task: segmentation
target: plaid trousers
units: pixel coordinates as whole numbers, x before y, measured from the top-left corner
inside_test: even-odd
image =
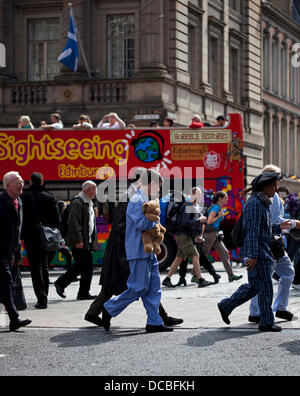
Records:
[[[250,300],[257,295],[258,297],[258,303],[260,310],[260,326],[266,327],[274,325],[274,317],[272,309],[273,296],[272,271],[273,261],[269,260],[265,260],[261,259],[257,264],[253,271],[248,271],[248,284],[244,284],[229,298],[223,299],[220,303],[221,307],[227,315],[230,315],[233,310],[239,306]]]

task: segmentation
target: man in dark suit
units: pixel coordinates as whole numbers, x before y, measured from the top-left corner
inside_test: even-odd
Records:
[[[22,234],[29,262],[33,285],[37,300],[36,309],[42,309],[47,308],[49,285],[48,260],[48,252],[41,247],[39,236],[38,224],[40,223],[44,226],[56,228],[59,228],[60,218],[56,200],[53,194],[49,193],[44,186],[43,177],[42,173],[34,172],[30,178],[30,187],[24,191],[21,197],[23,204],[24,217],[23,221]]]
[[[22,203],[18,196],[21,194],[24,183],[18,172],[8,172],[3,179],[3,184],[5,191],[0,193],[0,274],[0,301],[5,307],[10,319],[10,330],[14,331],[21,327],[29,325],[32,321],[28,320],[20,321],[19,315],[13,301],[12,288],[13,280],[12,282],[11,268],[14,261],[19,261],[21,257],[21,251],[20,236],[23,216]]]

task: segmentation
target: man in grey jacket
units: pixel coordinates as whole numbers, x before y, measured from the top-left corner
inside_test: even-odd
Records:
[[[75,260],[74,264],[61,276],[57,280],[54,285],[59,296],[65,299],[64,289],[68,286],[81,274],[80,286],[77,298],[79,300],[90,300],[96,297],[89,294],[93,273],[93,266],[92,251],[97,250],[97,236],[94,209],[92,199],[95,198],[97,187],[95,183],[91,181],[85,181],[82,186],[82,191],[72,200],[68,222],[68,228],[66,238],[66,244],[72,249],[72,253]]]

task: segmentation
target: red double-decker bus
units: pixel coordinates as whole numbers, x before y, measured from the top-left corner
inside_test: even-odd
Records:
[[[65,189],[74,183],[78,187],[78,182],[90,179],[98,183],[115,178],[124,189],[137,167],[152,168],[159,170],[166,181],[170,183],[170,189],[179,182],[184,187],[200,182],[206,191],[218,191],[223,190],[228,193],[229,199],[222,227],[225,231],[225,242],[230,249],[230,239],[226,238],[243,206],[239,193],[244,187],[244,170],[242,118],[240,114],[229,114],[227,126],[221,127],[215,126],[196,129],[188,128],[166,128],[156,129],[148,128],[126,129],[55,130],[51,131],[21,129],[15,130],[0,130],[0,163],[2,174],[16,169],[27,182],[34,171],[42,172],[45,182],[58,183],[61,189]],[[94,258],[94,264],[101,265],[111,224],[102,216],[97,219],[99,249]],[[176,242],[170,235],[165,240],[160,258],[160,269],[167,268],[176,253]],[[63,258],[58,255],[54,261],[56,265],[64,265]],[[232,258],[237,259],[236,251],[232,251]],[[26,251],[22,262],[26,266]]]

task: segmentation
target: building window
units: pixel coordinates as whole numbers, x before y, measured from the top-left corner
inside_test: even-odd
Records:
[[[274,39],[272,43],[272,59],[273,63],[272,67],[273,73],[272,90],[274,94],[278,94],[278,90],[279,88],[278,84],[279,74],[279,56],[278,43],[277,39]]]
[[[209,70],[209,83],[212,89],[214,95],[219,96],[221,96],[220,88],[221,84],[221,66],[219,61],[219,57],[221,53],[219,46],[219,40],[217,37],[210,35],[209,38],[209,60],[208,64]]]
[[[270,89],[270,36],[268,32],[267,31],[264,35],[263,44],[264,48],[263,55],[264,78],[264,88],[268,90]]]
[[[278,119],[277,117],[273,117],[272,128],[272,163],[277,164],[279,164],[279,134],[278,123]]]
[[[230,64],[230,91],[235,103],[240,104],[241,102],[241,72],[240,61],[241,57],[238,55],[241,53],[241,49],[237,47],[230,46],[230,60],[229,58]]]
[[[287,47],[284,43],[281,48],[281,92],[283,98],[287,98],[287,66],[288,56]]]
[[[199,30],[198,26],[193,24],[189,24],[188,31],[189,38],[188,53],[188,69],[190,76],[190,85],[195,88],[199,88],[200,82],[200,70],[201,64],[199,47],[200,49],[199,40]]]
[[[291,50],[290,57],[290,68],[289,85],[290,97],[290,101],[294,102],[295,100],[295,76],[296,78],[295,70],[296,70],[293,66],[292,62],[292,58],[293,54]]]
[[[264,135],[265,139],[264,152],[264,163],[266,164],[270,163],[270,129],[269,124],[270,126],[269,119],[269,114],[265,113],[264,120]]]
[[[48,19],[43,19],[29,20],[28,25],[28,80],[33,81],[51,80],[59,73],[60,67],[60,63],[56,60],[60,53],[59,46],[59,18],[50,18]]]
[[[288,163],[287,161],[288,157],[287,148],[287,123],[285,119],[283,119],[281,123],[281,167],[282,173],[287,174]]]
[[[297,129],[297,147],[300,147],[300,127],[298,124]],[[297,176],[300,177],[300,159],[298,155],[297,158]]]
[[[289,146],[290,148],[289,152],[291,153],[289,156],[288,154],[289,160],[289,174],[291,175],[295,175],[295,158],[293,154],[292,156],[292,153],[295,153],[295,143],[296,145],[295,138],[295,131],[294,122],[291,122],[289,128]]]
[[[127,78],[132,76],[135,70],[135,16],[130,14],[131,15],[108,16],[108,22],[107,27],[108,31],[107,35],[108,39],[108,78]]]
[[[233,9],[238,12],[241,12],[241,0],[230,0],[229,2],[229,6]]]

